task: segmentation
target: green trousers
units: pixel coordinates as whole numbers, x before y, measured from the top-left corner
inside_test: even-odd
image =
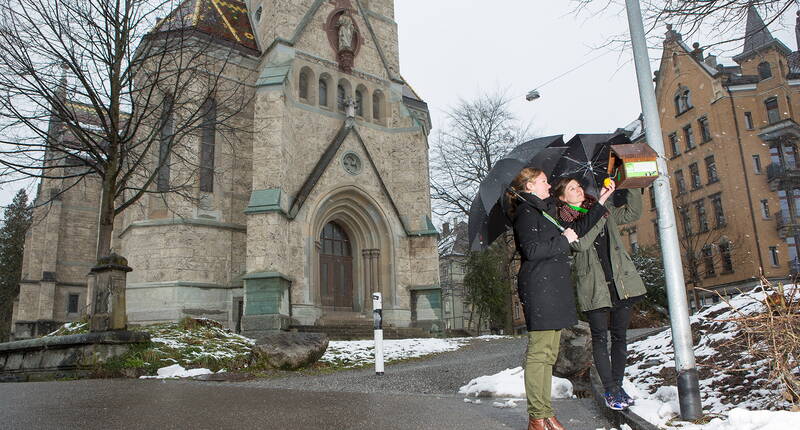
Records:
[[[526,365],[524,375],[528,412],[531,417],[538,419],[554,416],[551,399],[552,370],[558,355],[561,330],[545,330],[528,332],[528,347],[526,357]]]

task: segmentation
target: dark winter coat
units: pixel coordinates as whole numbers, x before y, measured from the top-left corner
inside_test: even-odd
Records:
[[[517,283],[519,297],[523,307],[528,331],[543,330],[557,330],[572,326],[578,323],[575,304],[574,291],[570,275],[570,245],[559,229],[542,215],[543,210],[556,219],[556,207],[550,200],[544,201],[532,194],[522,193],[524,200],[518,202],[513,222],[515,243],[521,258],[521,263]],[[607,211],[602,205],[595,205],[585,216],[575,223],[562,226],[573,228],[579,236],[588,232]]]
[[[606,202],[610,215],[602,221],[598,223],[585,235],[581,236],[579,241],[573,242],[571,246],[575,258],[573,268],[577,284],[577,293],[579,306],[582,311],[588,311],[612,306],[612,301],[604,273],[594,242],[602,230],[607,227],[609,246],[609,254],[614,281],[618,297],[623,300],[645,295],[646,291],[644,284],[624,245],[619,233],[618,225],[632,223],[639,219],[642,213],[642,194],[640,190],[628,190],[627,203],[620,207],[614,207],[610,201]]]

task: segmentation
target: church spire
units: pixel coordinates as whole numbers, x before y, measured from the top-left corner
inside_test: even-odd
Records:
[[[758,13],[755,7],[751,4],[748,8],[743,52],[739,55],[743,55],[757,49],[770,42],[775,40],[767,28],[765,23]]]

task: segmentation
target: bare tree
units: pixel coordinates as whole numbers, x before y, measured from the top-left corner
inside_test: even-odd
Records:
[[[434,213],[444,217],[468,217],[470,206],[477,193],[480,183],[498,160],[506,153],[529,137],[529,126],[518,120],[512,113],[509,106],[510,99],[500,92],[489,94],[481,94],[472,100],[461,100],[447,115],[447,124],[439,133],[432,149],[431,164],[431,192],[434,203]]]
[[[682,262],[688,283],[692,286],[692,293],[696,310],[700,308],[699,294],[704,288],[705,281],[722,274],[734,271],[734,260],[743,255],[741,246],[742,242],[739,234],[730,237],[730,232],[725,229],[724,220],[713,220],[714,226],[710,223],[705,214],[705,204],[703,200],[692,202],[688,200],[688,196],[684,193],[675,198],[675,206],[683,231],[679,235],[678,239],[682,254]]]
[[[237,136],[231,119],[249,104],[242,85],[226,78],[238,49],[233,43],[225,45],[190,25],[197,17],[178,0],[0,0],[0,164],[3,183],[30,178],[61,181],[63,187],[50,192],[56,197],[69,188],[96,177],[101,183],[97,257],[109,255],[115,217],[148,193],[176,193],[191,199],[198,196],[197,171],[208,170],[207,155],[199,143],[204,133],[220,136]]]
[[[703,49],[712,46],[727,45],[731,50],[741,46],[746,36],[743,25],[746,21],[749,8],[754,6],[763,20],[765,27],[752,29],[753,34],[767,27],[773,27],[789,18],[788,12],[797,6],[796,0],[643,0],[641,3],[646,32],[655,39],[652,47],[659,46],[663,34],[655,34],[655,30],[667,24],[671,24],[688,39],[700,35],[714,42],[702,44]],[[576,11],[593,14],[600,11],[624,13],[624,0],[572,0],[577,4]],[[609,44],[627,43],[628,35],[620,34],[609,38]]]

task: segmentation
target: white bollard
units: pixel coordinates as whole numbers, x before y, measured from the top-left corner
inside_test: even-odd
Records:
[[[373,305],[374,331],[375,348],[374,346],[375,354],[375,369],[376,375],[380,376],[384,375],[383,339],[382,320],[382,297],[381,293],[372,293]]]

